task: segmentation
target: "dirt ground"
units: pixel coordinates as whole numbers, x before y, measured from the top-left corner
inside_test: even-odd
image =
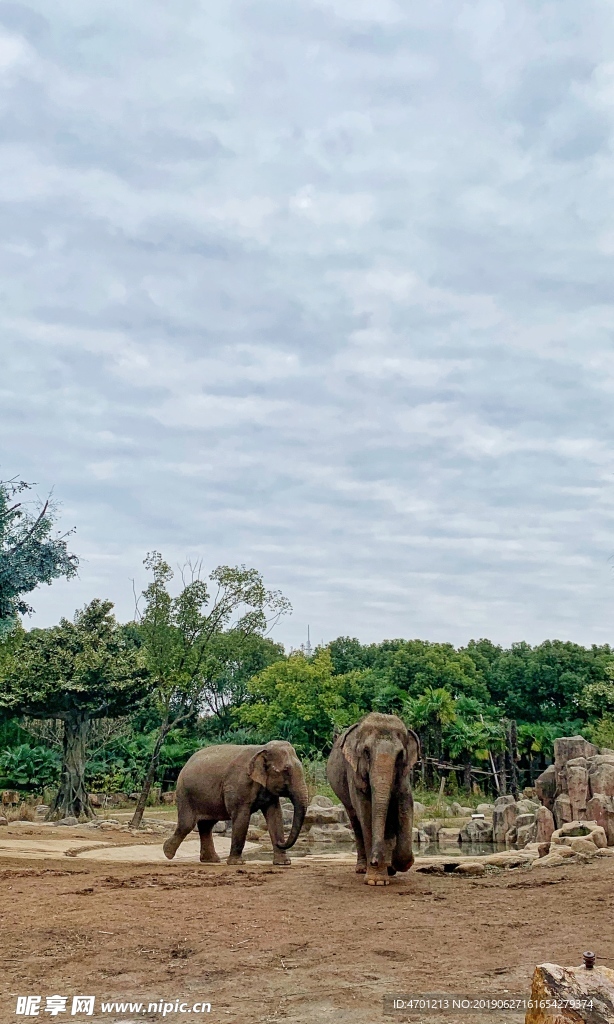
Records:
[[[362,1024],[408,1019],[403,1012],[384,1017],[383,995],[440,991],[476,994],[529,994],[533,965],[544,961],[578,965],[583,949],[592,948],[601,956],[614,957],[614,858],[537,871],[519,868],[477,878],[425,875],[412,870],[385,888],[367,887],[348,862],[297,860],[287,869],[261,863],[235,867],[170,862],[157,864],[107,863],[63,853],[30,860],[10,856],[6,849],[0,861],[0,949],[5,963],[0,982],[0,1023],[34,1020],[162,1021],[162,1012],[101,1012],[100,1000],[211,1002],[211,1013],[168,1013],[169,1021],[226,1021],[238,1024],[309,1024],[323,1022]],[[521,1021],[525,1015],[464,1013],[411,1018],[436,1024],[490,1024]],[[69,1007],[73,995],[96,995],[94,1016],[72,1016]],[[39,1017],[15,1015],[18,995],[42,995]],[[69,995],[68,1011],[53,1017],[44,1011],[46,995]],[[45,837],[66,839],[66,829],[49,829]],[[114,836],[115,844],[134,842],[133,836]],[[24,827],[10,830],[16,839],[26,839]],[[159,837],[147,837],[147,844],[160,843]]]

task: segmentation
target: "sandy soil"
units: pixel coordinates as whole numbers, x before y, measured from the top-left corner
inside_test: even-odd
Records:
[[[410,873],[394,878],[389,888],[368,888],[347,862],[297,860],[287,869],[257,863],[235,868],[174,861],[154,864],[110,863],[58,851],[54,860],[47,849],[40,860],[8,857],[8,842],[43,841],[38,828],[25,837],[24,826],[3,831],[0,870],[1,911],[0,950],[5,961],[0,984],[0,1021],[50,1020],[162,1021],[160,1013],[100,1013],[100,999],[145,1001],[206,1000],[213,1004],[211,1014],[168,1014],[170,1021],[216,1020],[250,1024],[333,1022],[362,1024],[407,1019],[403,1014],[383,1017],[383,994],[443,991],[481,994],[528,993],[533,965],[545,961],[577,965],[585,948],[614,958],[614,858],[534,872],[521,867],[475,879]],[[15,1017],[17,995],[89,994],[98,996],[94,1017],[57,1016]],[[134,837],[70,830],[48,828],[43,842],[123,845],[135,845]],[[510,1024],[524,1017],[509,1015],[416,1017],[438,1024]],[[160,846],[160,837],[147,837],[146,846]]]

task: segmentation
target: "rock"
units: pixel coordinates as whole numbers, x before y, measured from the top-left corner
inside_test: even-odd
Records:
[[[355,838],[352,830],[341,824],[337,823],[326,825],[313,825],[309,830],[306,837],[309,842],[324,842],[328,843],[333,842],[353,842]]]
[[[533,823],[524,825],[517,828],[516,844],[518,849],[523,849],[529,844],[536,842],[537,836],[537,825],[534,821]]]
[[[267,828],[266,821],[264,815],[261,811],[257,811],[251,815],[250,820],[250,825],[257,828],[265,829]]]
[[[345,823],[347,819],[346,809],[341,806],[336,806],[324,807],[313,803],[308,806],[304,821],[305,826],[338,823]]]
[[[436,842],[440,826],[439,822],[432,821],[421,822],[421,829],[426,834],[430,841]]]
[[[128,799],[131,801],[137,801],[139,797],[140,794],[137,792],[133,792],[128,795]]]
[[[214,825],[212,830],[213,834],[225,834],[227,829],[227,821],[219,821]],[[252,814],[252,819],[254,816]]]
[[[518,813],[517,805],[512,797],[499,797],[495,803],[492,820],[493,824],[493,841],[496,843],[504,843],[506,835],[510,829],[514,827]]]
[[[508,794],[497,797],[494,804],[494,809],[516,803],[513,795]]]
[[[176,802],[176,791],[173,790],[162,793],[161,798],[161,802],[166,805],[174,805]]]
[[[486,874],[486,869],[485,865],[476,861],[459,864],[455,871],[456,874],[471,876],[480,876]]]
[[[491,816],[494,808],[494,804],[482,803],[477,806],[477,813],[482,813],[486,816]]]
[[[557,773],[554,765],[550,765],[537,779],[535,783],[535,787],[538,798],[542,805],[546,806],[549,810],[553,810],[557,789]]]
[[[464,808],[461,804],[457,802],[453,802],[450,807],[453,816],[457,817],[466,815],[471,813],[471,808]]]
[[[551,837],[555,827],[554,817],[551,811],[545,806],[541,806],[536,812],[535,818],[537,827],[536,836],[537,843],[550,843]]]
[[[614,847],[608,847],[606,848],[601,848],[597,850],[596,856],[601,857],[614,857]]]
[[[493,827],[491,823],[483,819],[472,819],[464,825],[460,832],[460,843],[491,843],[493,840]]]
[[[1,817],[0,815],[0,826],[6,826],[8,825],[8,821],[6,817],[2,815]]]
[[[538,857],[542,858],[547,855],[550,851],[550,841],[545,842],[540,842],[537,844],[538,848]]]
[[[587,818],[596,822],[603,828],[606,834],[608,846],[614,847],[614,799],[603,794],[596,794],[587,802]]]
[[[489,855],[486,857],[482,858],[482,862],[504,868],[513,868],[530,864],[533,860],[537,859],[537,854],[524,851],[506,851]]]
[[[571,801],[567,793],[560,793],[556,798],[554,802],[553,814],[557,828],[560,828],[563,824],[571,822],[573,819]]]
[[[437,834],[438,842],[441,844],[458,844],[460,841],[460,829],[451,827],[449,828],[440,828]]]
[[[63,818],[56,821],[55,824],[59,826],[75,826],[79,824],[79,822],[77,818],[73,816],[67,816]]]
[[[587,768],[578,763],[571,763],[569,761],[563,770],[566,780],[567,791],[571,804],[571,813],[574,820],[584,817],[586,814],[586,807],[589,796],[589,776]],[[577,758],[576,762],[586,760],[582,758]],[[614,774],[614,764],[612,770]]]
[[[534,786],[530,787],[525,787],[523,790],[523,797],[533,800],[537,800],[537,792]]]
[[[120,822],[116,819],[102,819],[88,824],[98,827],[115,827],[120,825]]]
[[[535,820],[535,813],[522,813],[517,815],[516,822],[516,827],[519,828],[525,826],[534,824]]]
[[[581,735],[570,737],[560,737],[554,741],[554,757],[555,769],[558,775],[568,761],[581,757],[588,758],[599,752],[597,747],[583,738]]]
[[[412,842],[420,844],[427,844],[430,840],[429,836],[421,829],[415,826],[412,830]]]
[[[250,842],[258,842],[262,837],[265,833],[260,829],[250,826],[248,829],[246,839]]]
[[[414,810],[414,814],[418,816],[424,815],[426,813],[426,809],[425,805],[415,799],[413,804]]]
[[[45,816],[49,810],[49,805],[40,804],[35,807],[35,815],[40,818]]]
[[[565,843],[566,847],[571,849],[575,854],[583,854],[588,857],[594,857],[596,854],[598,849],[593,842],[589,839],[581,837],[570,837],[565,839]],[[555,853],[557,849],[561,847],[555,847]]]
[[[322,795],[317,795],[312,798],[311,803],[312,806],[318,806],[328,808],[335,806],[333,800],[328,797]],[[289,803],[292,807],[291,801]]]
[[[90,803],[93,808],[102,808],[104,805],[104,795],[95,793],[91,793],[87,795]]]
[[[591,762],[588,772],[588,782],[590,786],[590,797],[601,794],[610,797],[614,797],[614,760],[610,761],[600,760],[600,763]]]
[[[525,1024],[596,1024],[614,1020],[614,971],[607,967],[597,966],[591,970],[581,967],[564,968],[554,964],[542,963],[535,968],[532,981],[531,1000],[535,1005],[528,1010],[525,1019]],[[567,1008],[566,1004],[575,1003],[578,1008]],[[580,1008],[583,1003],[588,1004],[585,1010]]]
[[[596,847],[601,848],[607,846],[607,838],[604,829],[595,822],[581,821],[575,821],[565,824],[559,829],[553,832],[551,839],[552,845],[564,845],[568,838],[582,837],[590,839]]]
[[[517,802],[518,812],[520,814],[535,814],[541,805],[538,801],[535,801],[524,798]]]
[[[562,866],[566,863],[567,859],[558,852],[550,853],[533,861],[531,868],[534,869],[538,867],[557,867]]]
[[[18,805],[20,801],[19,793],[17,791],[5,790],[2,793],[1,802],[2,806],[7,806]]]
[[[508,849],[516,845],[517,839],[517,830],[515,826],[507,830],[505,837],[505,844]]]

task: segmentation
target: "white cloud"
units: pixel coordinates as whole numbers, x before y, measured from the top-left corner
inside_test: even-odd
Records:
[[[4,219],[0,255],[4,289],[0,389],[3,425],[0,475],[31,478],[64,500],[63,521],[79,528],[73,544],[84,556],[80,580],[40,590],[37,622],[52,622],[98,592],[116,599],[120,614],[132,614],[132,578],[143,581],[142,556],[155,546],[175,562],[199,553],[210,564],[247,561],[290,596],[296,614],[279,632],[288,643],[301,643],[308,621],[317,639],[348,632],[369,639],[408,634],[464,642],[473,634],[505,641],[560,635],[595,643],[609,639],[614,578],[608,568],[614,503],[611,424],[612,362],[612,18],[605,0],[537,5],[481,0],[477,3],[410,5],[381,0],[234,0],[230,7],[137,1],[125,6],[57,0],[51,25],[47,2],[0,5],[0,202]]]

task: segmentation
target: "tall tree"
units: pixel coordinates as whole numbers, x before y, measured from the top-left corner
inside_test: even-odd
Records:
[[[32,486],[23,481],[0,481],[0,637],[17,626],[20,615],[28,614],[33,610],[24,599],[24,595],[31,592],[42,583],[50,584],[53,580],[61,577],[70,578],[76,575],[78,567],[78,558],[68,551],[66,539],[68,534],[53,534],[58,511],[50,499],[34,507],[19,498]]]
[[[151,697],[156,708],[160,723],[149,766],[131,822],[132,827],[139,827],[155,775],[162,746],[169,731],[204,709],[223,668],[224,635],[227,642],[231,636],[236,651],[249,638],[264,635],[290,608],[289,602],[279,592],[267,590],[259,572],[244,566],[235,567],[221,566],[212,571],[207,580],[202,578],[200,565],[184,567],[180,593],[173,597],[168,588],[175,574],[159,552],[148,553],[143,563],[154,578],[143,592],[144,608],[142,613],[137,609],[138,629],[143,640],[145,656],[151,682]]]
[[[17,715],[24,714],[35,719],[55,719],[63,723],[63,748],[61,785],[47,816],[51,820],[71,816],[94,817],[85,785],[86,745],[91,722],[97,718],[122,716],[131,711],[143,696],[147,672],[134,630],[120,625],[112,614],[113,604],[109,601],[95,600],[75,614],[74,621],[62,619],[58,626],[47,629],[20,630],[3,662],[0,683],[0,706]]]

